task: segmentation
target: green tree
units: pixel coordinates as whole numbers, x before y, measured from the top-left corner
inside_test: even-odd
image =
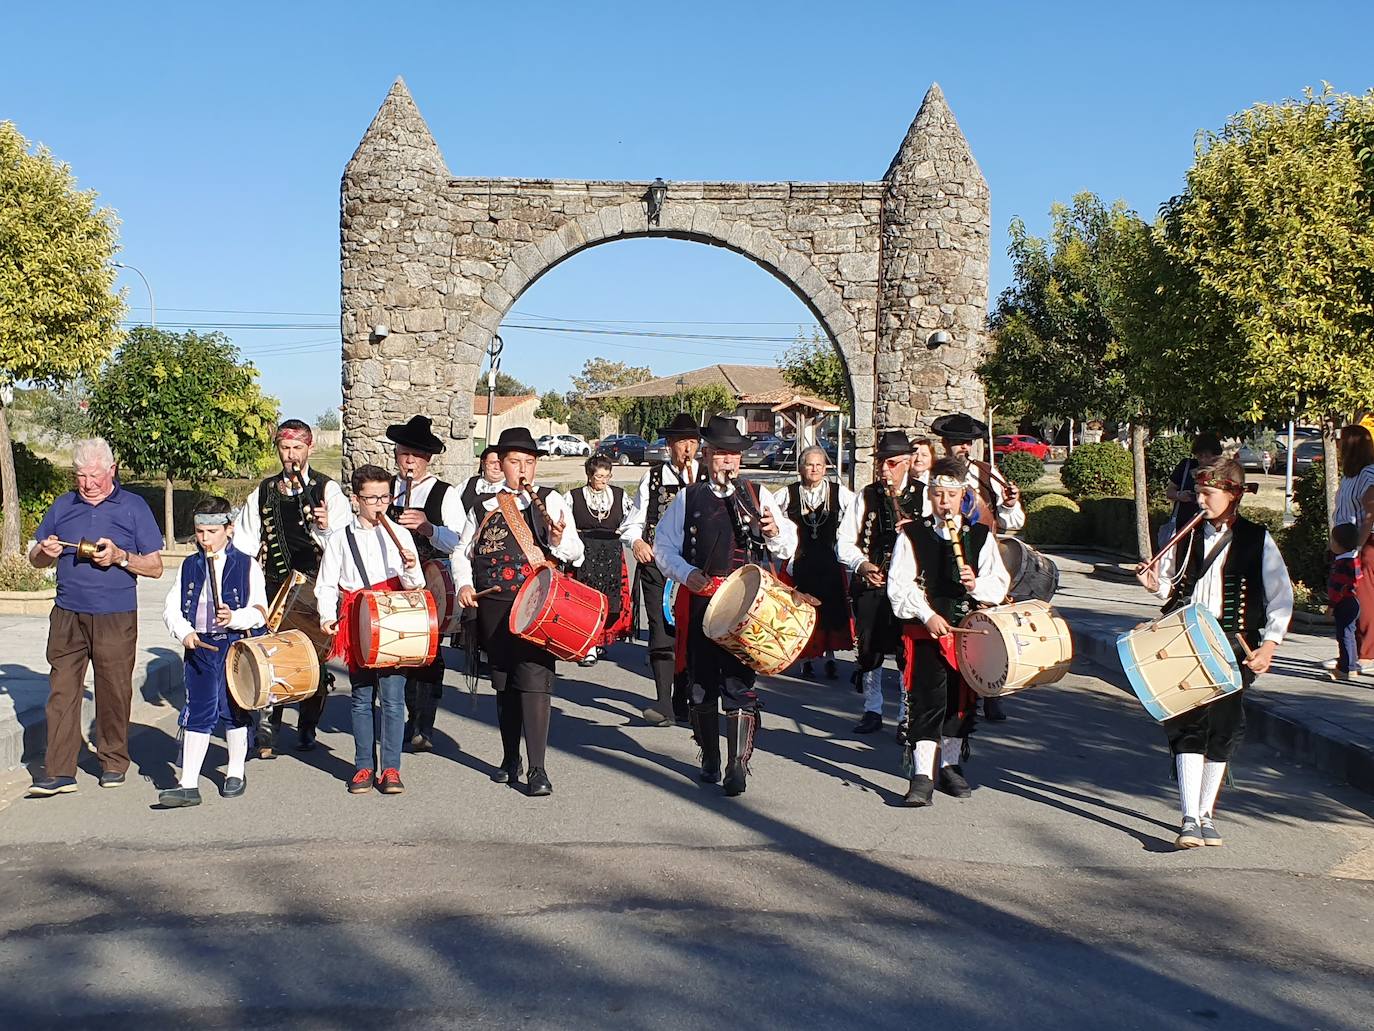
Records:
[[[796,340],[783,357],[780,364],[784,379],[789,385],[842,407],[846,414],[852,414],[850,400],[848,376],[842,359],[836,347],[817,329],[813,329],[809,338],[799,329]]]
[[[164,529],[167,547],[173,544],[173,480],[203,481],[214,475],[254,471],[271,448],[271,435],[277,419],[277,401],[260,393],[257,370],[249,363],[240,364],[237,350],[223,334],[169,333],[138,326],[130,335],[93,385],[90,408],[93,425],[107,439],[125,466],[143,473],[159,473],[165,478]]]
[[[570,414],[570,408],[564,397],[555,391],[550,390],[541,396],[539,404],[534,413],[535,418],[551,420],[555,422],[566,423]]]
[[[31,153],[28,142],[11,122],[0,122],[0,387],[21,381],[58,386],[95,371],[119,341],[118,322],[124,312],[123,298],[112,292],[117,222],[111,210],[97,207],[94,192],[78,190],[69,166],[58,162],[42,147]],[[0,555],[19,553],[19,503],[10,430],[4,404],[0,402],[0,501],[3,505],[3,529],[0,533]]]
[[[315,421],[315,428],[319,430],[339,430],[341,424],[339,411],[335,408],[330,408],[325,410],[318,415]]]
[[[495,395],[500,396],[525,396],[537,393],[535,388],[503,372],[497,372]],[[485,380],[481,385],[485,387]]]
[[[67,444],[90,436],[92,432],[89,416],[89,389],[83,377],[64,387],[51,389],[38,388],[27,392],[26,403],[29,421],[35,434],[41,439],[55,445]]]
[[[1238,331],[1229,347],[1212,355],[1217,379],[1229,379],[1248,404],[1248,421],[1285,421],[1294,415],[1319,419],[1324,427],[1328,516],[1334,503],[1337,475],[1335,456],[1337,428],[1352,411],[1366,407],[1374,372],[1374,164],[1367,144],[1374,139],[1374,91],[1362,96],[1340,95],[1328,87],[1276,104],[1258,104],[1232,116],[1220,132],[1201,134],[1184,192],[1166,205],[1167,239],[1175,253],[1222,302]]]
[[[736,398],[725,388],[717,383],[705,386],[689,388],[672,395],[617,400],[615,407],[623,424],[629,431],[643,436],[651,441],[657,438],[660,429],[666,426],[679,412],[686,412],[703,421],[711,415],[736,409]]]
[[[624,363],[598,357],[586,360],[580,375],[572,377],[573,389],[567,396],[568,403],[577,404],[588,400],[591,395],[623,386],[635,385],[654,378],[651,368],[630,366]]]

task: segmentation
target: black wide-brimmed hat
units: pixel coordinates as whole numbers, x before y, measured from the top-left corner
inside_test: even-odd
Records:
[[[955,413],[935,419],[931,425],[931,431],[942,439],[957,442],[970,442],[982,439],[989,432],[986,424],[963,413]]]
[[[701,431],[694,418],[688,413],[682,412],[675,416],[668,426],[659,429],[659,435],[668,440],[685,437],[698,437]]]
[[[721,415],[710,416],[706,426],[700,429],[701,438],[709,446],[719,451],[742,452],[750,447],[753,442],[747,437],[739,433],[737,424],[733,418]]]
[[[442,453],[445,449],[445,445],[432,431],[431,419],[417,414],[404,424],[393,424],[388,427],[385,434],[386,438],[394,443],[431,455]]]
[[[502,431],[495,446],[498,454],[503,457],[511,451],[527,453],[537,456],[547,453],[540,449],[527,428],[523,427],[511,427]]]
[[[892,430],[883,432],[878,439],[874,455],[879,462],[890,458],[910,456],[912,449],[912,443],[905,432]]]

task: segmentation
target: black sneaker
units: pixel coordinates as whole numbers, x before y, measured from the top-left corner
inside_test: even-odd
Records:
[[[125,785],[126,780],[126,774],[122,772],[118,772],[104,771],[100,776],[98,785],[102,788],[114,788]]]
[[[939,772],[939,786],[940,790],[956,798],[967,798],[971,796],[971,789],[969,784],[963,776],[959,765],[945,766]]]
[[[881,714],[869,711],[865,711],[859,723],[854,726],[853,731],[858,734],[868,734],[875,733],[881,730],[883,723]]]
[[[222,791],[222,797],[227,798],[234,798],[242,796],[246,790],[246,777],[226,777]]]
[[[1221,834],[1216,828],[1212,819],[1208,817],[1203,817],[1200,822],[1201,826],[1201,838],[1205,846],[1221,846],[1225,843]]]
[[[1182,822],[1181,829],[1175,841],[1176,846],[1183,849],[1188,849],[1202,846],[1205,842],[1198,821],[1187,817]]]
[[[49,797],[59,794],[77,792],[78,786],[75,777],[46,777],[33,783],[28,790],[28,797]]]

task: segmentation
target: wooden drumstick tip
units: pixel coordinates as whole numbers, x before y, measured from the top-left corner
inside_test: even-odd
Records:
[[[208,650],[216,653],[221,650],[216,646],[203,641],[198,641],[196,647],[198,649]]]
[[[481,598],[497,592],[501,589],[499,585],[496,585],[483,590],[479,592],[475,592],[474,597],[477,598]]]

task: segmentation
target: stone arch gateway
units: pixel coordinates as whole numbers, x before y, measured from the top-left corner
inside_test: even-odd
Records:
[[[658,220],[650,222],[646,182],[453,177],[403,82],[397,79],[344,171],[341,193],[341,285],[345,472],[366,461],[385,461],[384,427],[418,412],[432,416],[436,432],[452,442],[443,465],[454,476],[471,469],[472,396],[492,333],[523,292],[550,269],[584,249],[618,240],[662,236],[724,247],[753,261],[780,279],[806,304],[842,357],[849,378],[861,478],[877,429],[923,432],[932,417],[953,410],[982,411],[983,393],[975,372],[985,348],[990,218],[987,186],[938,86],[931,87],[884,177],[872,182],[670,182]]]

